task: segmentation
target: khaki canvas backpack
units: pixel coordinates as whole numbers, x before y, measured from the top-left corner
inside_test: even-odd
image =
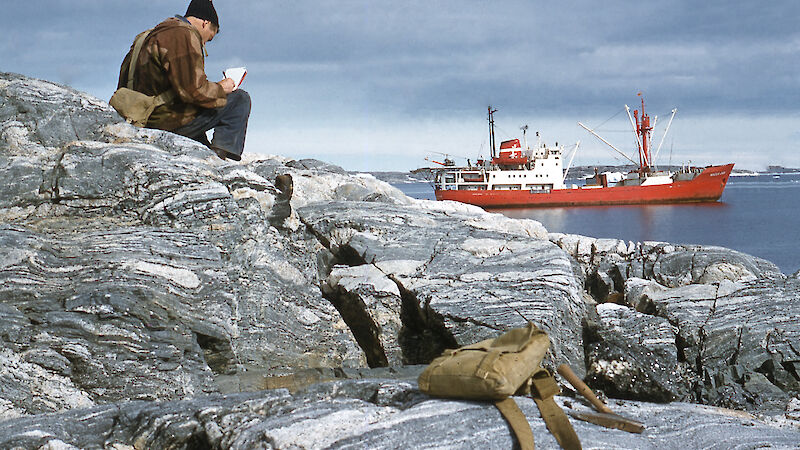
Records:
[[[109,103],[118,113],[130,123],[138,127],[144,127],[155,108],[173,101],[176,96],[175,92],[171,89],[157,96],[150,96],[137,91],[133,90],[133,86],[136,64],[144,42],[152,30],[152,29],[139,34],[134,41],[134,47],[128,67],[128,80],[126,86],[118,89],[113,95]]]
[[[511,396],[530,394],[536,403],[548,428],[564,449],[581,449],[580,442],[563,410],[553,401],[553,396],[559,393],[560,389],[551,373],[541,367],[541,363],[551,343],[548,335],[530,322],[527,327],[514,329],[496,338],[482,341],[453,350],[445,350],[441,356],[433,360],[418,378],[419,389],[430,396],[449,398],[492,401],[512,427],[522,449],[534,449],[533,435],[527,420]]]

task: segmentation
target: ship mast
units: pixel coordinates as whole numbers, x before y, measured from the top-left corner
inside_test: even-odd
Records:
[[[496,110],[492,110],[491,106],[488,106],[489,135],[489,143],[491,151],[491,157],[492,159],[496,158],[496,151],[494,130],[494,126],[493,113],[498,111]]]
[[[650,141],[649,143],[650,134],[653,128],[650,124],[650,118],[645,112],[644,98],[641,98],[641,117],[639,117],[639,111],[634,110],[634,117],[636,122],[637,142],[639,145],[639,167],[640,173],[650,172],[651,163],[650,150]]]

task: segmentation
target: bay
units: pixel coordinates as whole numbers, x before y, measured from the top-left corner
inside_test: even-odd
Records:
[[[719,202],[695,204],[562,207],[498,209],[490,210],[514,218],[525,218],[540,221],[549,232],[577,234],[600,238],[613,238],[636,242],[649,241],[661,241],[679,244],[717,245],[750,254],[774,262],[785,274],[792,274],[800,270],[800,174],[762,174],[757,176],[732,176]],[[394,185],[412,198],[435,199],[431,183],[403,183]]]

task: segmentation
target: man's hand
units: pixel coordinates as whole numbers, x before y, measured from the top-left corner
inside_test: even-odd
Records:
[[[235,90],[235,83],[233,79],[229,78],[225,78],[219,82],[223,89],[226,94],[229,94]]]

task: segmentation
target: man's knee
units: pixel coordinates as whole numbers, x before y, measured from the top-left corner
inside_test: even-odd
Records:
[[[249,94],[245,91],[241,89],[238,89],[228,94],[228,102],[234,102],[237,107],[244,109],[248,111],[251,109],[251,99]]]

